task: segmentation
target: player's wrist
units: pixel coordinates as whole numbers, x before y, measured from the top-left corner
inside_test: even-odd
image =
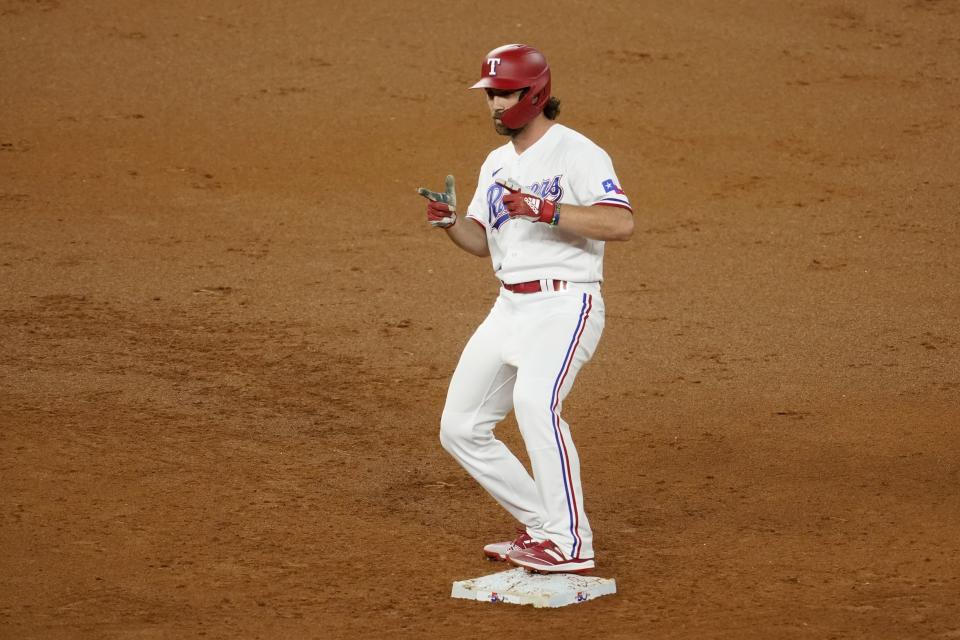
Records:
[[[559,215],[560,203],[544,199],[541,208],[540,215],[537,221],[545,223],[551,226],[555,226],[559,220]]]
[[[555,202],[553,208],[552,216],[548,223],[551,226],[558,226],[560,219],[561,204],[559,202]]]

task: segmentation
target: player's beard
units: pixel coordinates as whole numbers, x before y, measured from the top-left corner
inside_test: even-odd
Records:
[[[512,138],[516,137],[524,128],[514,129],[510,128],[503,124],[501,120],[499,119],[504,111],[503,109],[497,109],[493,115],[493,119],[496,132],[501,135],[508,136]]]

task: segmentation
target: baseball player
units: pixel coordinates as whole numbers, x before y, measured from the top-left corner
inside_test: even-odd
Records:
[[[467,253],[490,258],[501,287],[492,309],[467,343],[451,380],[441,420],[441,444],[520,524],[515,540],[485,546],[484,555],[541,573],[586,572],[595,567],[592,533],[584,507],[579,460],[568,423],[561,417],[562,405],[581,367],[593,356],[604,326],[604,303],[601,293],[604,241],[630,239],[634,226],[632,210],[607,153],[584,136],[556,122],[560,101],[551,95],[551,72],[544,55],[530,46],[514,44],[496,48],[483,58],[480,80],[471,88],[483,89],[495,130],[509,140],[491,152],[481,167],[477,189],[465,211],[458,207],[453,176],[447,176],[444,193],[418,189],[427,199],[427,220]],[[533,471],[531,476],[518,458],[494,434],[494,427],[513,409]]]

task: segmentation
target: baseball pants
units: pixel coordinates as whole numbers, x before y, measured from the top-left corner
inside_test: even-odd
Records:
[[[569,558],[593,559],[592,532],[583,505],[579,458],[567,423],[561,416],[562,405],[581,367],[593,356],[605,324],[604,306],[598,284],[569,284],[566,290],[521,294],[502,289],[491,311],[467,343],[451,380],[441,421],[440,439],[443,447],[537,540],[551,539]],[[513,408],[534,474],[532,478],[520,460],[494,434],[494,428]]]

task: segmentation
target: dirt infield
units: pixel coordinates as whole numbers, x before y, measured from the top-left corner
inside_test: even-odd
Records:
[[[960,5],[953,0],[532,2],[506,16],[471,3],[290,2],[0,0],[0,638],[938,638],[960,638]],[[479,547],[512,531],[513,523],[440,448],[436,432],[446,387],[461,348],[498,291],[488,261],[469,257],[424,224],[418,186],[438,187],[453,172],[468,197],[485,153],[498,143],[479,96],[467,90],[487,49],[524,40],[548,53],[564,122],[606,147],[637,210],[638,231],[628,244],[607,244],[607,332],[566,406],[582,458],[587,511],[595,528],[599,575],[618,578],[619,595],[556,611],[451,600],[450,582],[491,571]],[[499,434],[518,447],[515,424],[508,420]]]

